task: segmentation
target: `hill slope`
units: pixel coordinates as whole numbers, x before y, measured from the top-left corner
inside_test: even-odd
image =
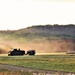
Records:
[[[16,32],[15,34],[20,36],[24,36],[35,35],[46,37],[47,35],[47,37],[52,36],[64,36],[67,37],[65,36],[75,37],[74,35],[75,33],[75,25],[64,25],[66,26],[60,25],[62,26],[58,25],[52,25],[54,26],[50,25],[46,25],[44,26],[38,25],[40,26],[35,26],[29,27],[25,29],[21,29],[17,31]]]
[[[41,53],[39,52],[44,53],[59,52],[65,52],[69,50],[75,50],[74,45],[75,47],[75,25],[64,25],[66,26],[62,25],[52,25],[54,26],[50,25],[42,25],[44,26],[39,25],[38,26],[34,26],[18,30],[11,31],[11,30],[4,31],[0,31],[0,53],[6,53],[10,50],[12,49],[10,48],[20,48],[25,50],[34,49],[38,52],[36,53]]]

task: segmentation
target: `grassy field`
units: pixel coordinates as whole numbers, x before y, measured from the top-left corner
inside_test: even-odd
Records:
[[[25,56],[0,56],[0,64],[6,64],[20,66],[24,67],[37,69],[50,70],[62,71],[67,72],[74,72],[75,74],[75,55],[69,55],[63,54],[65,55],[42,55],[28,56],[29,55]]]

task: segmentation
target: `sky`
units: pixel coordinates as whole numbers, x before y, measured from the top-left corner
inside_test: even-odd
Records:
[[[75,24],[75,0],[0,0],[0,30],[15,30],[19,29],[24,28],[35,25],[40,25],[53,24],[51,25],[56,24],[60,24],[58,25],[65,24],[63,25],[68,24]]]

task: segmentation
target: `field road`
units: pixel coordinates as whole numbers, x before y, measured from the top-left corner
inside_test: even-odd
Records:
[[[31,68],[27,68],[23,67],[15,66],[10,65],[0,64],[0,69],[3,69],[15,71],[34,71],[47,72],[51,72],[51,69],[50,71],[48,70],[43,70]],[[55,70],[55,72],[56,72],[56,71]]]
[[[2,64],[0,64],[0,69],[5,69],[3,70],[7,69],[5,70],[16,71],[22,71],[35,72],[46,73],[50,73],[55,72],[64,74],[65,72],[56,71],[52,70],[42,70],[30,68],[26,68],[17,66],[8,65]],[[71,73],[67,72],[66,73],[67,75],[75,75],[74,73]]]

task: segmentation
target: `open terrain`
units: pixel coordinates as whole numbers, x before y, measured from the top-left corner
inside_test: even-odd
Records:
[[[19,65],[19,67],[17,66],[6,65],[0,64],[0,75],[75,75],[75,73],[71,72],[66,72],[62,71],[64,72],[52,70],[44,70],[31,68],[20,67]]]
[[[4,53],[8,53],[8,51],[12,50],[14,48],[19,48],[26,51],[31,49],[35,49],[37,53],[55,53],[62,52],[66,52],[70,50],[72,51],[75,50],[75,25],[42,25],[44,26],[38,25],[39,26],[34,26],[22,29],[16,30],[11,31],[13,30],[1,31],[0,32],[0,54]]]
[[[75,55],[37,55],[35,56],[8,56],[10,57],[6,56],[0,56],[0,64],[4,64],[18,66],[25,68],[31,68],[37,70],[50,70],[48,71],[53,70],[54,71],[69,72],[74,72],[75,74]]]
[[[24,68],[25,70],[29,69],[27,70],[43,70],[44,72],[49,71],[51,72],[50,75],[54,73],[56,74],[54,75],[61,75],[56,73],[56,72],[61,73],[59,72],[68,73],[68,72],[70,73],[65,75],[71,75],[71,73],[75,73],[75,54],[66,54],[67,51],[75,51],[75,25],[64,25],[66,26],[60,25],[62,26],[56,25],[46,25],[42,26],[40,25],[38,26],[34,26],[18,30],[14,30],[0,31],[0,64],[7,66],[5,70],[5,67],[4,69],[0,67],[1,68],[0,71],[1,75],[3,73],[1,72],[10,73],[10,75],[13,75],[14,74],[14,70],[13,72],[9,71],[13,67],[14,69],[18,67],[19,68],[18,71],[21,67],[22,70]],[[34,56],[27,56],[29,55],[21,56],[7,56],[8,52],[8,51],[13,50],[13,48],[17,48],[18,49],[20,48],[21,50],[25,50],[25,51],[33,49],[36,50],[36,55]],[[26,74],[32,75],[34,74],[28,71],[27,73],[23,72],[18,72],[17,75],[21,75]],[[9,70],[8,67],[9,67],[12,66]],[[6,56],[5,56],[2,54],[6,54]],[[42,74],[37,74],[40,75]],[[34,75],[36,75],[35,73]],[[43,73],[42,75],[44,75]],[[40,55],[41,54],[43,55]],[[47,55],[44,55],[45,54]]]

